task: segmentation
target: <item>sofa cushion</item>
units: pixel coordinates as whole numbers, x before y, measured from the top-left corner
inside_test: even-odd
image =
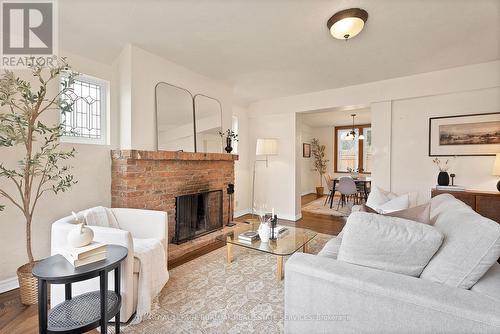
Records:
[[[337,259],[338,254],[340,246],[341,245],[343,232],[342,231],[334,238],[333,238],[326,243],[323,247],[321,251],[317,254],[319,256],[328,257],[333,259]]]
[[[500,257],[500,224],[481,216],[465,204],[448,194],[437,196],[431,200],[431,219],[434,223],[435,228],[443,234],[445,238],[442,246],[423,271],[420,277],[429,280],[461,288],[468,289],[472,287]]]
[[[444,236],[432,226],[400,218],[385,216],[371,213],[357,212],[350,215],[343,230],[342,242],[338,254],[338,260],[382,270],[418,277],[431,258],[439,248]]]
[[[500,302],[500,263],[494,263],[478,282],[471,288],[471,290],[488,296]]]

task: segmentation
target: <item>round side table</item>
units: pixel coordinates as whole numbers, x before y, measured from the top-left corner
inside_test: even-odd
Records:
[[[107,333],[107,322],[115,316],[115,332],[119,334],[120,326],[120,309],[121,305],[120,282],[120,265],[127,255],[127,248],[115,245],[108,245],[106,259],[101,261],[75,268],[62,255],[53,255],[36,264],[33,269],[33,275],[38,278],[38,299],[39,333],[82,333],[101,326],[101,333]],[[72,298],[71,284],[80,281],[89,279],[100,276],[100,290],[85,293]],[[65,301],[48,310],[48,284],[65,284]],[[114,291],[108,290],[108,273],[114,269]]]

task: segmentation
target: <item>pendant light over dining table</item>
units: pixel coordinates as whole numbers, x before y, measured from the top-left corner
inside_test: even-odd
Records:
[[[346,41],[359,34],[362,30],[368,18],[368,13],[364,10],[360,8],[351,8],[349,9],[343,10],[336,13],[327,21],[327,26],[332,36],[337,39],[345,39]]]
[[[356,114],[351,114],[352,119],[353,117],[353,122],[352,129],[344,138],[344,140],[355,140],[357,135],[355,125],[355,118]],[[365,138],[363,134],[359,134],[358,139],[359,140],[364,140]]]

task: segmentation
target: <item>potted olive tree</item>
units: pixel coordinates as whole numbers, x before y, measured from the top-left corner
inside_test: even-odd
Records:
[[[36,207],[41,197],[48,192],[58,193],[66,191],[76,182],[70,172],[70,167],[62,164],[67,160],[75,156],[75,148],[66,151],[59,149],[59,140],[64,130],[63,124],[48,125],[43,122],[41,116],[51,112],[71,113],[74,103],[64,97],[71,92],[74,78],[77,74],[72,72],[64,59],[58,59],[56,65],[44,68],[36,66],[30,67],[34,80],[26,81],[18,77],[11,71],[6,71],[0,78],[0,150],[15,149],[7,154],[20,154],[17,164],[8,167],[5,160],[0,158],[0,181],[4,180],[4,186],[0,185],[0,200],[11,205],[22,213],[25,224],[26,238],[26,247],[28,262],[17,269],[20,288],[21,300],[23,304],[29,305],[37,303],[37,282],[31,273],[33,267],[36,262],[32,250],[32,223]],[[61,82],[62,87],[50,97],[50,91],[63,73],[66,74]],[[31,87],[35,81],[38,88]],[[0,210],[4,210],[5,206],[0,204]],[[8,182],[13,186],[7,188]],[[5,156],[3,152],[0,156]]]
[[[317,196],[322,196],[324,192],[324,188],[322,184],[323,179],[323,175],[327,172],[327,162],[330,161],[325,158],[325,154],[326,146],[321,144],[317,138],[313,138],[311,142],[311,149],[314,161],[314,166],[319,175],[319,186],[316,187]]]

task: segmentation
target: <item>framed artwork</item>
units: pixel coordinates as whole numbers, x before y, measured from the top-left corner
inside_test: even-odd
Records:
[[[311,156],[311,145],[307,143],[303,143],[303,157],[306,158],[310,158]]]
[[[490,113],[450,116],[429,118],[429,156],[485,156],[494,155],[500,152],[500,111],[494,113]]]

